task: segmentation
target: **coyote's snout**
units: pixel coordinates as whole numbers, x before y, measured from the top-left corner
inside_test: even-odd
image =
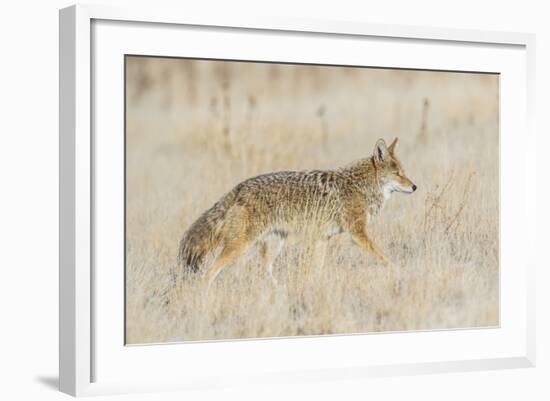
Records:
[[[198,218],[185,233],[180,242],[178,260],[189,272],[202,272],[206,283],[211,284],[223,267],[235,260],[252,244],[257,244],[265,266],[273,280],[272,267],[274,261],[290,234],[299,233],[313,226],[318,234],[315,256],[322,265],[326,243],[334,235],[347,232],[358,245],[386,263],[386,258],[373,242],[367,231],[367,224],[379,211],[392,192],[412,193],[418,188],[405,174],[401,164],[395,155],[396,138],[388,147],[382,138],[376,142],[372,156],[362,159],[344,167],[333,170],[289,171],[266,174],[248,179],[240,183]],[[203,266],[206,256],[220,250],[210,266]],[[277,238],[276,245],[268,246],[268,237]]]

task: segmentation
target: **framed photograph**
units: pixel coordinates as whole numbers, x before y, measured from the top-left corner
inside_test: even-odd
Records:
[[[101,6],[74,6],[60,11],[60,390],[73,395],[206,388],[254,383],[258,384],[534,366],[534,204],[535,136],[531,126],[534,79],[534,37],[528,34],[374,25],[368,23],[203,16],[149,9],[117,9]]]

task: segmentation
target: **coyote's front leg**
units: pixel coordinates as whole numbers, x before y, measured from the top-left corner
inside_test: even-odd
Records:
[[[385,264],[389,264],[389,260],[385,256],[377,247],[369,237],[367,233],[367,215],[365,211],[365,206],[364,199],[360,194],[355,196],[351,196],[345,204],[343,219],[344,228],[350,233],[353,240],[362,248],[366,251],[372,253]]]
[[[357,232],[351,234],[353,240],[360,246],[365,250],[372,253],[381,261],[385,264],[389,264],[389,260],[387,258],[378,248],[368,236],[364,230]]]
[[[358,245],[366,251],[372,253],[380,260],[384,263],[388,265],[389,261],[384,254],[383,254],[369,237],[367,233],[367,226],[366,215],[364,218],[362,212],[359,218],[349,219],[352,221],[348,221],[348,228],[352,238]]]

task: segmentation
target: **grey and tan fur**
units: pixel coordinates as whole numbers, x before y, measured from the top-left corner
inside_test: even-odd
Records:
[[[347,231],[356,244],[386,263],[387,259],[373,242],[367,231],[368,221],[376,215],[394,191],[412,193],[417,188],[405,175],[400,162],[394,155],[397,138],[388,147],[382,138],[376,142],[373,155],[355,162],[345,167],[332,170],[286,171],[260,175],[241,182],[195,221],[184,234],[180,242],[178,261],[190,272],[203,272],[204,281],[210,285],[222,269],[240,256],[251,244],[257,244],[265,266],[274,282],[272,271],[273,262],[282,248],[288,235],[302,232],[313,225],[318,236],[316,243],[316,257],[321,265],[327,241],[334,235]],[[203,266],[205,257],[218,249],[220,250],[213,262],[208,266]],[[277,245],[269,247],[267,239],[271,236],[278,238]]]

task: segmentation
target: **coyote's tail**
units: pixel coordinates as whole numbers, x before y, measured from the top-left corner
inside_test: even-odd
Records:
[[[226,213],[234,203],[238,191],[238,187],[224,196],[213,206],[202,214],[189,228],[184,234],[179,244],[178,264],[186,269],[187,272],[194,273],[198,272],[206,256],[215,249],[221,242],[221,237],[220,232],[223,225]]]

